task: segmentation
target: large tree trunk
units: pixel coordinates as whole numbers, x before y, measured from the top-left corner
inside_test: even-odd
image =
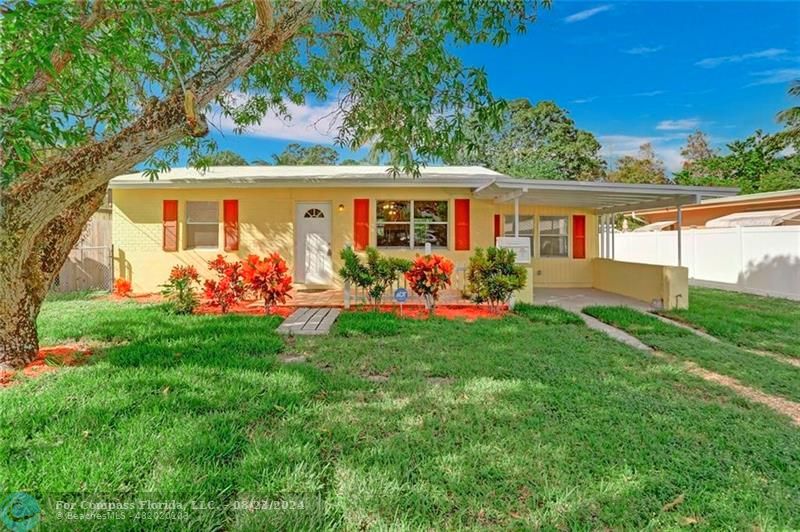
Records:
[[[300,28],[309,22],[316,2],[307,1],[291,3],[279,19],[274,21],[270,2],[255,0],[259,22],[248,39],[232,47],[227,55],[193,75],[186,83],[186,89],[177,90],[149,106],[131,124],[105,140],[92,141],[59,154],[21,175],[6,189],[0,188],[0,367],[20,367],[37,355],[36,319],[50,285],[89,218],[97,209],[105,193],[109,180],[149,157],[162,147],[187,135],[202,136],[209,130],[200,112],[211,100],[254,65],[264,55],[276,52],[292,39]],[[44,81],[37,79],[15,104],[23,104],[27,95],[45,90]]]
[[[5,237],[0,245],[0,303],[0,370],[23,366],[37,355],[38,345],[36,322],[42,303],[54,278],[78,239],[86,222],[99,207],[108,187],[104,184],[66,208],[41,231],[33,240],[30,253],[23,255],[10,232],[3,232]]]

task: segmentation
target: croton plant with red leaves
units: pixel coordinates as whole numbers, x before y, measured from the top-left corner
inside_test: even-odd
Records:
[[[453,262],[442,256],[433,254],[422,256],[418,255],[412,263],[411,268],[405,273],[405,277],[409,284],[412,291],[424,299],[426,306],[432,315],[440,292],[451,285],[451,277],[454,270]]]
[[[199,281],[199,276],[195,266],[190,266],[176,265],[171,270],[169,278],[166,284],[162,285],[162,293],[170,303],[173,311],[180,314],[191,314],[194,310],[198,303],[195,286]]]
[[[226,261],[222,255],[217,255],[217,258],[208,262],[208,267],[217,274],[217,280],[207,279],[204,284],[204,294],[212,306],[219,306],[222,313],[226,313],[230,307],[234,305],[240,301],[244,295],[246,289],[242,275],[243,265],[240,261],[230,262]]]
[[[114,286],[113,293],[120,297],[129,297],[132,291],[132,286],[130,281],[126,279],[122,278],[117,278],[114,282]]]
[[[293,277],[288,274],[288,267],[284,259],[276,252],[262,259],[256,255],[249,255],[242,265],[242,274],[248,290],[264,301],[265,310],[269,314],[274,306],[279,303],[284,304],[288,298],[292,298],[289,294],[292,288]]]

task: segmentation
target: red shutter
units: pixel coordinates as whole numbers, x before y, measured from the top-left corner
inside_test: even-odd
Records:
[[[355,250],[365,250],[369,244],[369,199],[354,199],[354,246]]]
[[[237,251],[239,248],[239,235],[238,206],[238,200],[223,200],[224,228],[224,247],[225,251]]]
[[[573,259],[586,259],[586,217],[583,215],[573,215]]]
[[[495,240],[492,245],[496,245],[496,239],[502,235],[501,230],[501,215],[495,213],[494,218],[494,234]]]
[[[455,250],[470,250],[470,199],[455,199]]]
[[[178,251],[178,200],[163,200],[163,232],[162,249],[165,251]]]

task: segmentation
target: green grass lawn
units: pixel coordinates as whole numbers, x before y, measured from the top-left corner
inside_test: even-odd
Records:
[[[800,401],[800,369],[791,365],[775,359],[751,353],[737,347],[700,337],[691,331],[673,324],[665,323],[653,316],[625,307],[586,307],[584,312],[600,320],[625,331],[636,337],[646,344],[656,349],[696,363],[703,368],[739,379],[743,383],[754,387],[771,394],[779,395],[794,401]]]
[[[753,349],[764,350],[795,357],[800,357],[800,302],[785,299],[765,297],[711,289],[692,287],[690,291],[690,309],[663,312],[668,317],[686,322],[715,336],[741,346]]]
[[[21,490],[35,495],[44,506],[47,529],[76,529],[75,524],[56,520],[53,500],[189,499],[214,502],[214,508],[191,510],[180,524],[138,520],[81,522],[80,529],[218,529],[237,530],[343,528],[449,529],[464,528],[677,528],[695,523],[703,528],[800,528],[800,431],[781,416],[591,330],[566,313],[547,308],[523,307],[521,314],[470,323],[440,319],[418,321],[369,312],[343,313],[331,336],[284,339],[273,333],[278,319],[251,316],[183,317],[167,315],[161,307],[91,301],[47,302],[39,323],[45,344],[80,339],[113,343],[83,367],[66,368],[0,392],[0,493]],[[250,499],[280,501],[293,507],[260,511],[238,511],[233,503]]]

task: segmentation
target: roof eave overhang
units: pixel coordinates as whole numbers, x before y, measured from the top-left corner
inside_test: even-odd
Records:
[[[401,177],[394,179],[384,177],[368,178],[363,177],[353,178],[293,178],[285,179],[277,178],[263,179],[242,177],[238,178],[210,179],[176,179],[145,181],[136,181],[131,179],[121,180],[112,180],[109,185],[111,189],[184,189],[188,188],[201,189],[234,188],[354,188],[371,187],[378,188],[425,187],[474,189],[490,183],[493,178],[470,176],[461,178],[445,178],[429,177],[411,178]]]
[[[600,214],[627,212],[642,209],[650,209],[694,203],[703,197],[715,197],[735,195],[739,190],[734,188],[696,187],[673,185],[647,185],[589,182],[506,179],[498,179],[473,191],[476,197],[502,203],[517,200],[524,204],[557,205],[588,209]]]

